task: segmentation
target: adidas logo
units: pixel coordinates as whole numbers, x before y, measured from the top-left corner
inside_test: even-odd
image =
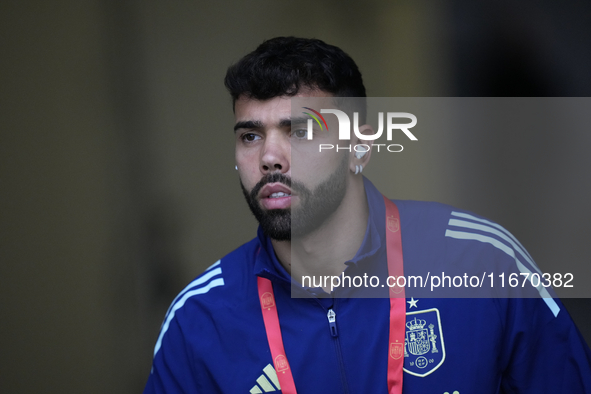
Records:
[[[271,364],[268,364],[263,370],[264,373],[259,376],[256,381],[257,383],[250,389],[250,394],[260,394],[280,390],[280,386],[278,378],[275,370]]]

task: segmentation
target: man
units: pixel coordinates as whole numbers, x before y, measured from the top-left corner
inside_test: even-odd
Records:
[[[361,75],[352,59],[341,50],[318,40],[280,37],[265,42],[229,69],[225,81],[234,101],[237,170],[247,203],[260,224],[257,237],[216,262],[182,291],[169,308],[155,347],[153,366],[145,393],[262,393],[266,392],[335,393],[591,393],[590,353],[560,301],[550,298],[389,298],[389,287],[378,286],[373,298],[357,297],[350,288],[304,283],[304,277],[386,277],[392,273],[408,275],[430,270],[460,270],[472,266],[493,267],[500,272],[531,272],[537,269],[519,243],[503,228],[484,219],[442,204],[386,200],[361,173],[373,153],[369,150],[318,152],[318,141],[337,142],[335,117],[326,116],[311,129],[301,115],[322,109],[358,112],[363,125],[365,114],[363,101],[346,101],[343,97],[366,97]],[[360,136],[375,134],[371,127],[364,124],[352,138],[351,145],[370,145]],[[292,100],[304,100],[307,110],[292,112]],[[400,286],[391,288],[400,297]]]

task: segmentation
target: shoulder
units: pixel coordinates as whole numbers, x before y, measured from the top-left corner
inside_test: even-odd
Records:
[[[515,274],[518,279],[536,277],[536,284],[543,279],[543,274],[525,248],[512,233],[496,222],[471,212],[440,203],[415,201],[394,201],[399,207],[402,225],[402,234],[405,256],[414,267],[408,267],[419,272],[444,273],[463,276],[464,274],[475,275],[482,280],[482,278],[498,278],[498,274],[505,274],[501,278],[506,282],[511,274]],[[559,307],[552,299],[552,290],[541,286],[529,293],[529,297],[542,297],[556,316]],[[525,293],[513,294],[507,293],[514,288],[505,288],[504,296],[525,296]],[[497,282],[497,286],[492,285],[491,291],[501,284]],[[482,296],[479,292],[473,296]]]
[[[225,303],[231,299],[228,298],[234,299],[246,290],[248,283],[244,279],[252,277],[255,259],[260,245],[259,240],[256,238],[234,250],[211,265],[186,286],[172,302],[171,308],[178,308],[187,300],[205,303],[216,304]]]
[[[467,249],[477,251],[488,250],[503,255],[515,262],[523,265],[531,270],[538,270],[532,258],[523,246],[509,231],[499,224],[479,215],[441,203],[416,201],[395,201],[400,208],[402,224],[407,221],[406,225],[409,229],[409,236],[433,240],[439,240],[445,243],[445,249],[459,249],[464,253]]]
[[[214,263],[187,285],[174,299],[166,312],[155,348],[154,354],[157,354],[165,337],[172,335],[179,335],[186,329],[199,331],[206,328],[211,320],[212,314],[224,314],[247,298],[245,294],[249,293],[252,287],[256,285],[253,272],[254,262],[260,241],[256,238],[231,252]]]
[[[446,204],[436,202],[407,200],[391,200],[396,203],[401,213],[401,219],[405,219],[411,224],[415,226],[426,226],[430,227],[437,226],[444,231],[453,227],[461,227],[474,230],[484,230],[486,226],[489,233],[494,233],[503,232],[507,236],[514,238],[509,232],[500,225],[484,217],[469,211],[465,210]]]
[[[258,327],[260,316],[260,308],[256,291],[256,277],[254,273],[254,266],[260,244],[259,239],[255,238],[215,262],[186,286],[173,300],[165,315],[154,349],[152,369],[147,387],[147,393],[155,387],[161,387],[168,391],[195,392],[197,387],[206,391],[202,386],[209,379],[203,373],[205,363],[209,362],[221,365],[228,362],[218,350],[228,341],[234,341],[234,347],[239,346],[237,342],[247,327]],[[225,338],[220,338],[220,333],[224,333]],[[242,322],[237,326],[236,321]]]

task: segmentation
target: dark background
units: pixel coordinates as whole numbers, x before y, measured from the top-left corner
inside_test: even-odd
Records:
[[[177,292],[206,267],[253,236],[256,226],[243,201],[234,169],[231,101],[221,84],[227,66],[268,38],[280,35],[316,37],[341,47],[356,60],[364,75],[369,96],[588,96],[591,89],[591,3],[574,1],[472,2],[383,1],[192,1],[3,1],[0,5],[0,122],[1,126],[0,167],[1,392],[120,393],[140,392],[149,374],[152,350],[164,311]],[[431,153],[455,162],[455,178],[441,188],[421,157],[413,158],[415,165],[400,169],[404,189],[388,196],[441,201],[468,209],[501,223],[520,239],[541,266],[566,259],[589,263],[591,227],[589,165],[590,134],[573,134],[564,128],[546,136],[528,129],[517,135],[502,135],[513,143],[502,144],[493,136],[476,133],[466,144]],[[590,339],[588,299],[565,300],[570,311]],[[584,277],[576,283],[586,286]]]

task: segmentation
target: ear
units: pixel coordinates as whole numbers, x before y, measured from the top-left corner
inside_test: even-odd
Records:
[[[372,140],[365,140],[361,139],[354,135],[351,142],[352,146],[351,154],[352,156],[350,162],[350,170],[355,174],[356,166],[361,165],[365,168],[369,162],[371,155]],[[376,134],[371,126],[367,124],[359,127],[359,132],[362,134],[371,135]]]

